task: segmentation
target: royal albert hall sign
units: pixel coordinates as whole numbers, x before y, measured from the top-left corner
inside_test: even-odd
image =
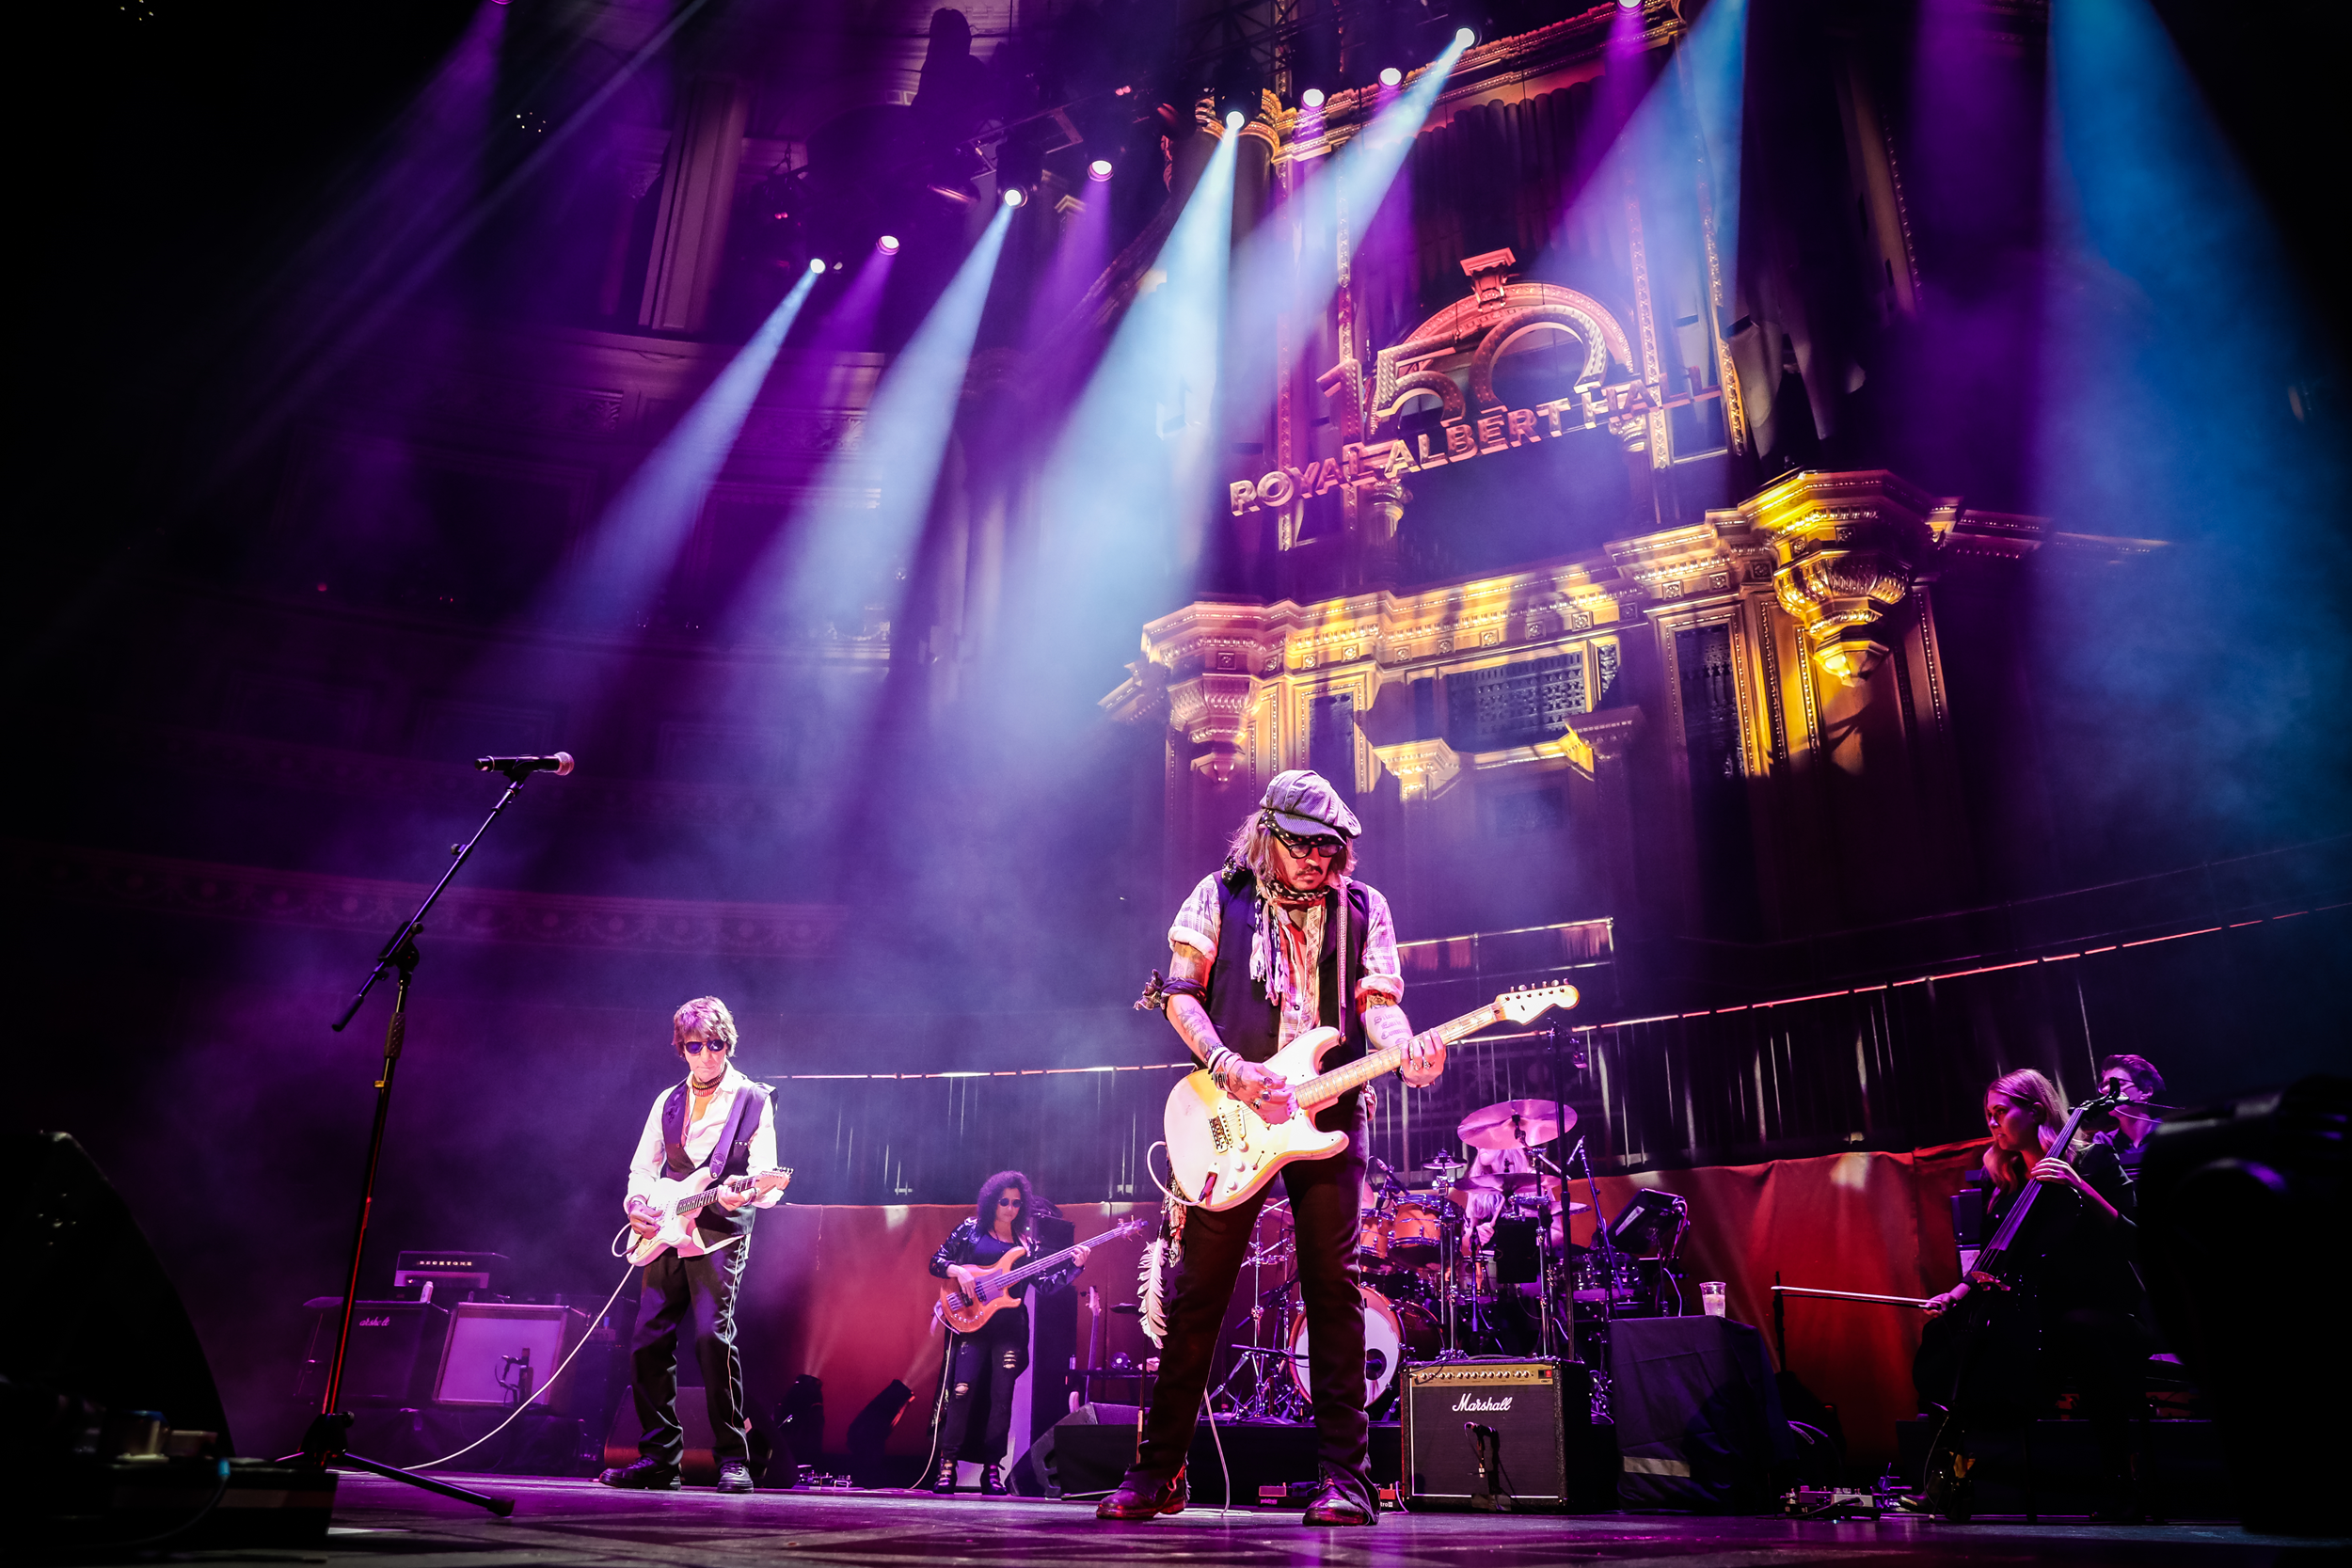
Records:
[[[1508,249],[1465,261],[1474,292],[1424,322],[1402,342],[1378,352],[1369,397],[1353,360],[1324,375],[1322,388],[1349,405],[1341,409],[1343,431],[1363,431],[1363,439],[1345,441],[1338,456],[1229,483],[1232,515],[1275,510],[1350,485],[1368,487],[1444,465],[1471,461],[1604,425],[1632,451],[1663,438],[1661,388],[1639,380],[1626,333],[1607,309],[1587,295],[1553,284],[1506,280],[1515,257]],[[1514,341],[1543,327],[1570,333],[1585,352],[1569,395],[1521,408],[1508,407],[1494,387],[1497,363]],[[1405,407],[1425,393],[1442,405],[1439,426],[1406,436],[1401,428]]]

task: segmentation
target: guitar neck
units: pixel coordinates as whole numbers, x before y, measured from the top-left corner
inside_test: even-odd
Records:
[[[755,1190],[759,1178],[748,1175],[740,1178],[725,1179],[702,1192],[679,1198],[674,1207],[674,1212],[681,1215],[692,1212],[717,1201],[723,1193],[732,1191],[739,1194]]]
[[[2000,1258],[2012,1243],[2025,1224],[2042,1184],[2029,1176],[2016,1199],[2011,1205],[1978,1259],[1979,1268]],[[2051,1151],[2071,1165],[2076,1133],[2090,1107],[2087,1102],[2070,1116]]]
[[[1406,1055],[1405,1047],[1388,1047],[1297,1085],[1295,1096],[1301,1104],[1318,1104],[1330,1101],[1399,1068]],[[1504,1015],[1499,1004],[1490,1003],[1416,1036],[1415,1042],[1449,1046],[1460,1038],[1502,1019]]]

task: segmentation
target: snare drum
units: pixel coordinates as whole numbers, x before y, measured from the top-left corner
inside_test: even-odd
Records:
[[[1409,1302],[1394,1302],[1368,1285],[1359,1287],[1364,1317],[1364,1370],[1367,1407],[1375,1404],[1396,1383],[1403,1359],[1424,1360],[1435,1357],[1442,1340],[1438,1322],[1425,1308]],[[1309,1367],[1310,1338],[1306,1315],[1301,1312],[1290,1337],[1291,1373],[1300,1394],[1312,1398]]]

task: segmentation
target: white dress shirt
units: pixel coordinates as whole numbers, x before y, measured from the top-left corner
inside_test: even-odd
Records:
[[[730,1063],[701,1116],[688,1122],[681,1141],[691,1169],[707,1163],[733,1110],[737,1096],[751,1082]],[[631,1199],[648,1196],[655,1181],[665,1177],[666,1151],[662,1127],[662,1110],[675,1085],[665,1087],[654,1099],[628,1173],[627,1196]],[[749,1173],[755,1175],[778,1167],[772,1095],[753,1135],[749,1157]],[[698,1230],[689,1227],[689,1238],[675,1248],[681,1257],[702,1256],[707,1249],[700,1243]],[[783,1201],[782,1189],[761,1195],[752,1206],[766,1210]],[[690,1088],[689,1113],[693,1105]]]

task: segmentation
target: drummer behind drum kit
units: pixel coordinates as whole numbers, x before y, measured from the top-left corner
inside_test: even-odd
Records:
[[[1610,1321],[1681,1312],[1679,1271],[1674,1262],[1688,1224],[1684,1199],[1655,1189],[1644,1190],[1613,1222],[1596,1225],[1589,1247],[1568,1241],[1568,1216],[1592,1210],[1598,1196],[1581,1138],[1567,1164],[1581,1163],[1587,1203],[1568,1196],[1567,1177],[1542,1149],[1574,1126],[1576,1111],[1554,1101],[1520,1100],[1484,1107],[1461,1121],[1458,1136],[1482,1154],[1473,1164],[1441,1159],[1421,1169],[1399,1173],[1375,1158],[1357,1244],[1365,1320],[1366,1403],[1375,1418],[1385,1414],[1406,1362],[1445,1362],[1489,1355],[1533,1355],[1605,1365]],[[1214,1403],[1244,1418],[1309,1420],[1308,1326],[1299,1296],[1288,1202],[1265,1204],[1245,1264],[1253,1281],[1250,1338]],[[1605,1418],[1606,1379],[1594,1378],[1596,1418]]]

